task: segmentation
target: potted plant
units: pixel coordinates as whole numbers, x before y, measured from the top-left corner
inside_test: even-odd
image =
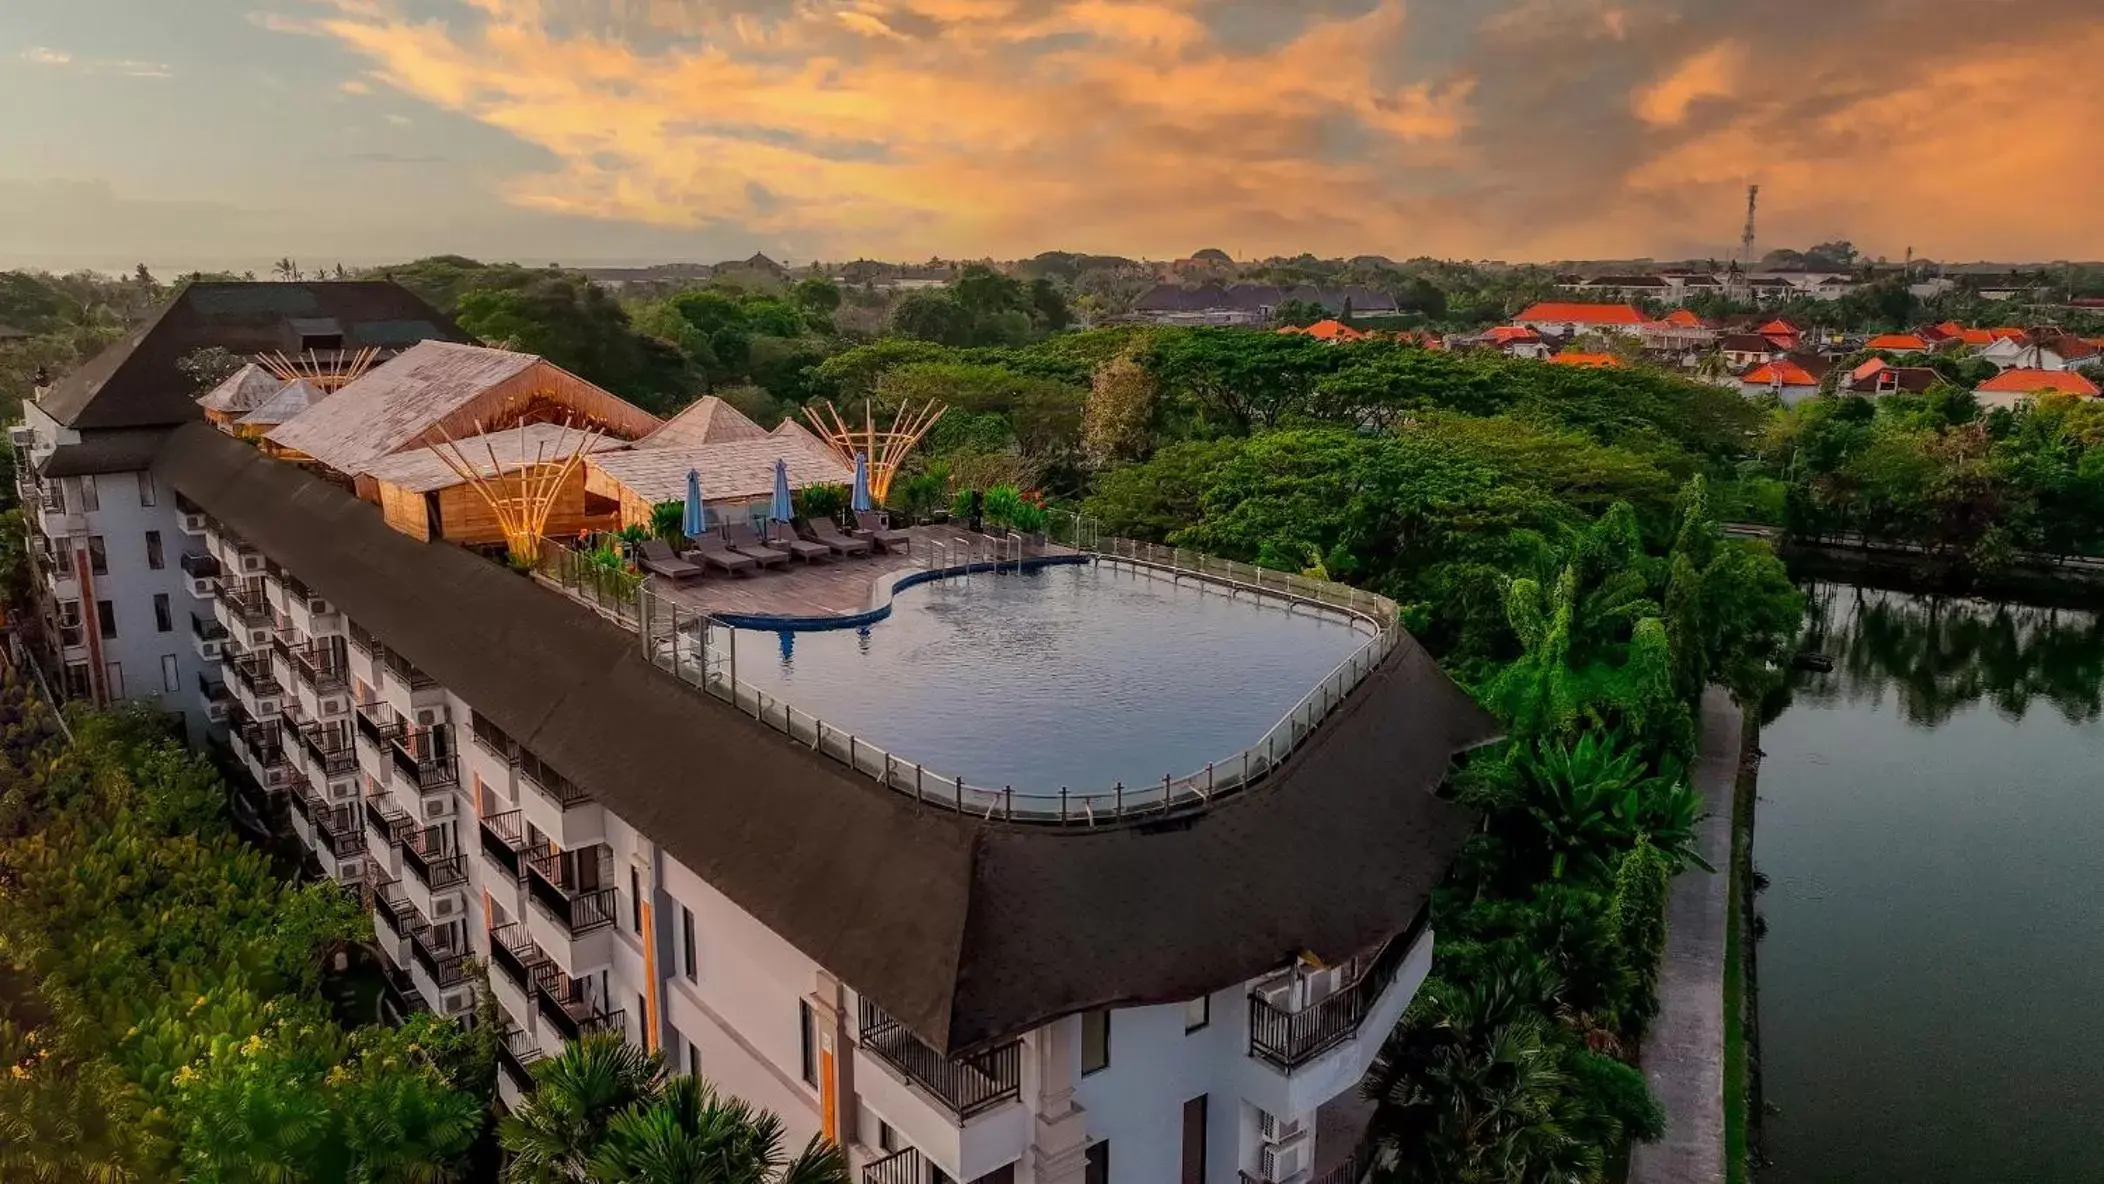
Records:
[[[1016,529],[1016,517],[1025,504],[1020,493],[1015,487],[1003,485],[988,490],[985,496],[983,514],[988,526],[1001,531]]]

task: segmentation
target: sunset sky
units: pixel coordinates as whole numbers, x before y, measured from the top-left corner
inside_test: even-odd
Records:
[[[1849,237],[1870,255],[2039,260],[2104,258],[2104,2],[2096,0],[785,0],[5,0],[0,23],[0,266],[254,266],[288,252],[306,263],[368,263],[443,251],[532,262],[706,261],[763,250],[791,259],[1019,256],[1055,248],[1165,258],[1215,246],[1239,257],[1298,252],[1523,259],[1724,254],[1736,240],[1747,182],[1761,183],[1763,247]]]

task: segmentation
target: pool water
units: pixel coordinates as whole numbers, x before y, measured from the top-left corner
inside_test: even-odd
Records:
[[[899,591],[890,616],[864,628],[796,633],[740,631],[737,642],[738,679],[907,759],[974,784],[1043,792],[1105,790],[1189,774],[1253,744],[1369,638],[1335,617],[1288,611],[1282,601],[1230,596],[1220,587],[1096,565],[1062,565],[1023,572],[937,580]]]

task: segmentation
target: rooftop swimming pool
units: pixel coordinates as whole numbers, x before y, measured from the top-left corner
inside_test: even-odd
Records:
[[[814,632],[738,631],[737,680],[905,758],[979,786],[1011,786],[1021,792],[1097,791],[1183,777],[1256,743],[1307,694],[1368,642],[1370,636],[1335,614],[1292,610],[1279,598],[1231,597],[1222,586],[1093,563],[941,579],[901,589],[888,617],[864,627]]]

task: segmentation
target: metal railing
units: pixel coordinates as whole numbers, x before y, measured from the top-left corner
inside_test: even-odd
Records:
[[[215,579],[221,575],[221,565],[215,556],[202,553],[184,553],[179,560],[179,566],[190,578]]]
[[[217,598],[238,620],[249,625],[260,625],[274,620],[273,613],[265,594],[261,579],[233,580],[221,579]]]
[[[583,982],[569,977],[553,962],[547,962],[534,971],[535,992],[542,1016],[547,1019],[568,1039],[574,1040],[586,1034],[599,1031],[619,1031],[623,1030],[625,1012],[619,1009],[608,1011],[593,997]]]
[[[961,1059],[946,1058],[922,1041],[866,996],[859,998],[859,1041],[861,1046],[914,1081],[963,1119],[1020,1096],[1021,1043],[1019,1039]]]
[[[464,951],[443,947],[432,939],[433,929],[428,924],[419,924],[411,928],[410,937],[412,957],[440,989],[459,985],[471,977],[470,956]]]
[[[1421,909],[1409,928],[1386,943],[1349,982],[1323,998],[1298,1009],[1276,1008],[1253,989],[1249,999],[1249,1054],[1290,1073],[1351,1037],[1390,985],[1429,923],[1429,910]]]
[[[452,888],[464,882],[467,876],[464,855],[443,848],[443,832],[435,826],[412,832],[402,845],[404,867],[429,889],[435,892]]]
[[[322,723],[311,721],[300,726],[297,730],[301,744],[326,777],[342,777],[357,771],[358,767],[355,750],[349,739],[338,732],[324,730]]]
[[[366,848],[360,825],[360,812],[355,802],[329,804],[321,800],[312,801],[314,807],[311,819],[316,828],[329,842],[329,848],[333,857],[341,859],[364,855]]]
[[[299,680],[317,693],[331,693],[345,690],[348,684],[348,669],[337,662],[325,643],[318,641],[301,645],[288,647],[285,653],[291,667]]]
[[[447,728],[441,726],[399,729],[390,746],[392,759],[397,771],[410,786],[422,792],[436,791],[458,784],[458,763],[446,739]]]
[[[417,822],[394,801],[391,794],[383,787],[365,794],[363,807],[366,825],[374,837],[380,840],[377,849],[383,851],[408,842],[417,832]]]
[[[514,810],[480,818],[481,839],[483,852],[515,879],[522,879],[526,873],[525,854],[528,845],[524,831],[523,810]]]
[[[529,894],[534,904],[575,937],[613,924],[616,920],[617,890],[609,885],[611,858],[610,848],[603,844],[573,852],[558,852],[551,847],[527,856]],[[594,886],[586,887],[579,884],[578,860],[593,859],[595,866]]]
[[[403,683],[411,692],[437,686],[436,680],[418,669],[405,658],[394,651],[381,646],[379,656],[384,672]]]
[[[514,1026],[508,1026],[502,1034],[498,1043],[500,1063],[521,1093],[531,1093],[535,1088],[532,1066],[546,1056],[533,1036]]]
[[[908,1147],[865,1165],[862,1176],[862,1184],[926,1184],[927,1172],[923,1158],[917,1149]]]
[[[592,799],[586,791],[558,773],[530,751],[521,746],[516,746],[514,760],[523,780],[559,807],[566,810],[589,803]]]
[[[515,922],[490,930],[491,960],[524,994],[532,991],[541,967],[551,964],[550,960],[528,936],[522,924]]]
[[[518,760],[518,746],[510,736],[485,717],[471,709],[471,735],[478,746],[495,758],[508,764]]]
[[[372,911],[392,928],[396,938],[402,937],[409,924],[412,911],[402,892],[398,881],[390,876],[375,862],[367,861],[362,878],[365,902]]]
[[[1183,775],[1165,774],[1160,780],[1056,792],[974,784],[907,759],[737,678],[736,629],[640,586],[622,598],[611,596],[594,575],[581,584],[565,582],[592,568],[550,541],[538,574],[552,586],[597,609],[638,634],[650,659],[663,669],[814,749],[921,802],[993,820],[1084,827],[1196,808],[1258,782],[1283,762],[1395,647],[1403,636],[1394,601],[1362,590],[1177,549],[1100,536],[1090,521],[1072,515],[1066,531],[1093,560],[1179,581],[1194,578],[1229,593],[1282,601],[1288,610],[1333,615],[1366,635],[1366,640],[1248,748]]]
[[[215,617],[208,617],[194,611],[191,613],[194,636],[201,642],[220,642],[226,640],[228,633],[223,624]]]

